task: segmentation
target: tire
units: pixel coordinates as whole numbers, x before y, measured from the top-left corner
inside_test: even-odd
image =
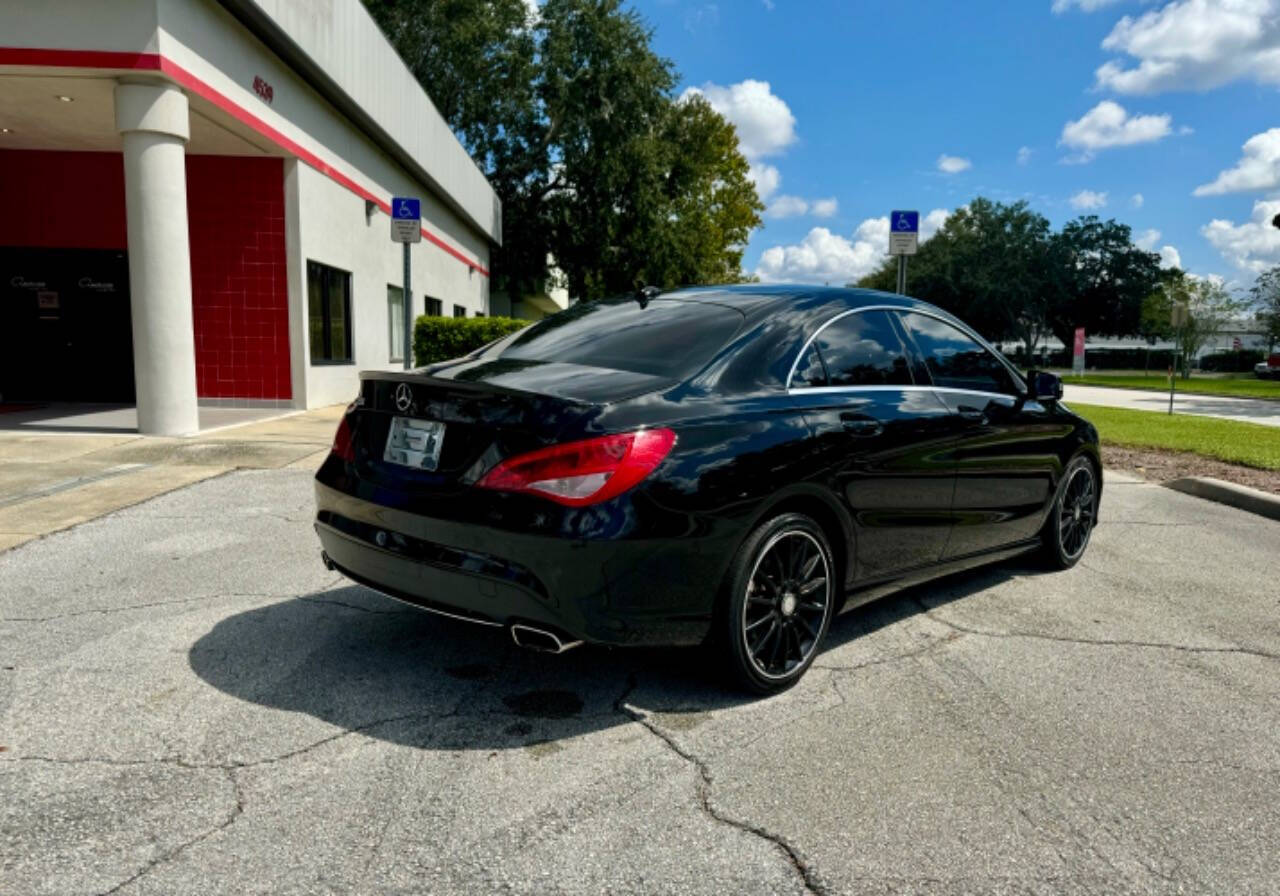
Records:
[[[1071,568],[1080,560],[1088,546],[1097,518],[1099,494],[1098,470],[1087,456],[1077,456],[1068,464],[1042,533],[1042,556],[1049,569],[1062,570]]]
[[[826,535],[812,519],[799,513],[786,513],[771,518],[755,528],[740,547],[728,571],[713,634],[725,672],[735,685],[758,695],[774,694],[792,686],[804,675],[818,653],[834,611],[836,595],[836,568]]]

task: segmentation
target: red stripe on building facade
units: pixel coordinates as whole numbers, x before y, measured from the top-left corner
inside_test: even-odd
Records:
[[[162,72],[186,89],[211,103],[335,182],[362,198],[373,202],[385,213],[390,214],[389,202],[380,198],[347,175],[325,162],[321,158],[171,60],[159,54],[103,51],[0,47],[0,65],[43,67],[148,70]],[[488,277],[489,270],[424,227],[421,232],[427,240],[460,262]]]

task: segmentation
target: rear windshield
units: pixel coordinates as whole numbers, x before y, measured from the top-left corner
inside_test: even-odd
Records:
[[[571,363],[653,375],[668,378],[681,378],[699,370],[737,332],[744,319],[741,313],[725,306],[695,301],[654,300],[642,309],[638,301],[621,299],[581,303],[531,326],[496,344],[485,356],[527,360]]]

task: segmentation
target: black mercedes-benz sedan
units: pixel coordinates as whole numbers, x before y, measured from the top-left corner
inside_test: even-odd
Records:
[[[1062,403],[1062,383],[1050,373],[1021,373],[962,321],[918,300],[866,290],[758,285],[698,288],[579,304],[461,358],[402,373],[366,372],[315,481],[323,561],[353,580],[409,603],[475,623],[505,627],[520,645],[560,652],[581,642],[613,645],[709,644],[739,684],[765,694],[792,685],[812,663],[834,615],[908,583],[1034,550],[1053,568],[1069,568],[1083,555],[1097,519],[1102,484],[1097,432]]]

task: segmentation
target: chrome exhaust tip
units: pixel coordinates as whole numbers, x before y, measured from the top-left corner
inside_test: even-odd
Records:
[[[563,640],[553,632],[518,623],[510,625],[510,632],[514,642],[518,646],[528,649],[559,654],[582,644],[581,640]]]

